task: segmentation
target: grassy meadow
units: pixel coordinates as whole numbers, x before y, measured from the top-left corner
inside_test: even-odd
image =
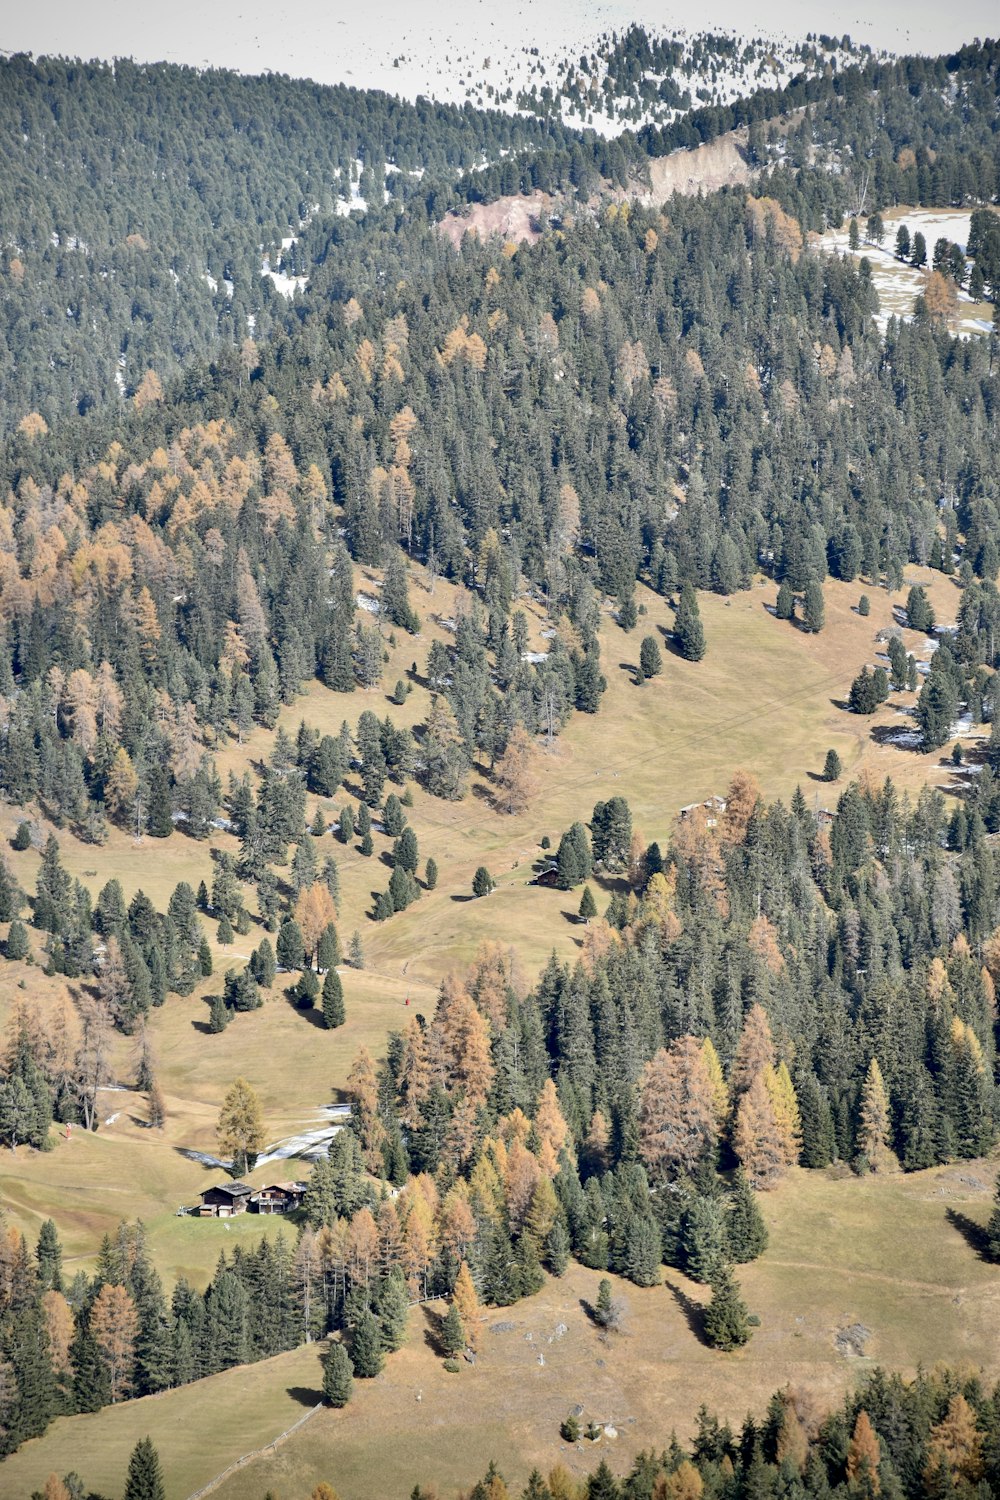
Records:
[[[378,1055],[414,1007],[429,1015],[443,974],[468,964],[485,938],[512,945],[529,982],[552,950],[571,962],[579,946],[578,895],[528,886],[543,834],[553,841],[598,800],[623,794],[645,839],[666,840],[679,808],[725,789],[737,766],[754,770],[767,797],[788,797],[798,784],[816,806],[833,806],[840,791],[817,780],[827,748],[836,747],[848,777],[889,774],[914,795],[923,784],[953,785],[947,749],[929,756],[878,742],[871,730],[901,724],[898,694],[870,720],[844,712],[847,689],[905,596],[870,588],[871,615],[855,612],[862,585],[827,582],[825,629],[815,637],[773,617],[774,585],[700,599],[709,652],[698,665],[682,661],[663,639],[664,672],[639,688],[632,678],[643,634],[669,631],[673,615],[664,600],[640,588],[640,623],[628,635],[605,613],[601,653],[609,685],[598,716],[575,715],[551,748],[538,749],[538,793],[527,813],[510,818],[493,809],[488,775],[477,766],[463,802],[442,803],[413,783],[410,822],[441,872],[437,889],[383,925],[368,919],[374,892],[388,884],[387,839],[377,832],[371,859],[325,835],[317,842],[339,861],[341,940],[361,932],[366,967],[343,969],[347,1024],[332,1033],[289,1004],[279,982],[259,1011],[237,1016],[222,1035],[208,1033],[208,1002],[226,965],[246,959],[261,929],[222,948],[206,921],[216,972],[187,997],[171,996],[148,1022],[168,1116],[163,1131],[146,1127],[144,1098],[129,1089],[135,1073],[135,1040],[116,1037],[111,1069],[121,1088],[101,1092],[97,1133],[53,1129],[51,1152],[0,1150],[0,1201],[8,1221],[34,1238],[45,1217],[56,1219],[69,1272],[92,1266],[102,1236],[124,1219],[143,1219],[153,1258],[168,1287],[181,1275],[203,1287],[223,1249],[283,1232],[280,1219],[198,1220],[175,1213],[222,1175],[183,1154],[216,1151],[215,1122],[225,1088],[242,1073],[261,1095],[269,1142],[318,1127],[322,1106],[339,1101],[360,1045]],[[596,1278],[580,1268],[490,1323],[514,1321],[515,1331],[486,1335],[479,1365],[449,1377],[428,1345],[425,1315],[414,1311],[408,1346],[344,1413],[321,1412],[285,1444],[223,1484],[220,1496],[304,1496],[324,1474],[347,1500],[405,1494],[421,1476],[447,1489],[476,1476],[495,1453],[509,1454],[510,1478],[560,1459],[580,1471],[597,1461],[591,1445],[575,1453],[558,1440],[558,1423],[572,1403],[616,1424],[620,1437],[606,1446],[619,1469],[639,1447],[688,1428],[702,1398],[735,1419],[789,1379],[828,1397],[865,1366],[834,1349],[835,1330],[859,1321],[874,1330],[868,1357],[906,1368],[938,1358],[993,1365],[994,1278],[944,1216],[950,1199],[985,1217],[985,1193],[945,1169],[909,1179],[845,1181],[800,1172],[767,1199],[772,1249],[743,1275],[746,1294],[763,1322],[747,1352],[726,1358],[702,1346],[688,1324],[703,1293],[670,1272],[671,1289],[626,1290],[632,1311],[628,1336],[605,1345],[581,1311]],[[307,1349],[200,1385],[89,1416],[63,1420],[4,1464],[0,1492],[18,1497],[75,1466],[89,1483],[116,1493],[135,1439],[148,1429],[167,1461],[169,1496],[182,1500],[237,1458],[289,1427],[320,1383],[317,1353]],[[415,662],[421,674],[431,638],[448,639],[457,590],[414,569],[411,595],[424,623],[420,638],[398,636],[380,690],[338,696],[316,683],[280,717],[293,736],[301,719],[333,733],[368,708],[408,724],[422,722],[430,700],[419,680],[399,708],[387,696]],[[93,892],[117,875],[129,897],[141,886],[161,910],[178,880],[212,882],[212,848],[236,850],[232,835],[138,841],[118,829],[98,849],[58,831],[63,861]],[[81,983],[44,975],[38,964],[0,965],[0,1026],[20,999],[48,1005]],[[240,773],[267,755],[275,735],[257,729],[245,744],[219,747],[219,771]],[[953,621],[958,590],[941,574],[910,568],[906,581],[926,584],[940,622]],[[32,849],[8,857],[25,890],[33,890],[39,855]],[[471,876],[480,862],[492,869],[498,888],[486,901],[471,899]],[[254,1183],[300,1175],[305,1165],[284,1161],[254,1172]],[[328,822],[360,789],[351,785],[322,805]],[[543,647],[544,614],[529,603],[532,647]],[[22,812],[0,809],[0,837],[10,838]],[[906,647],[921,657],[924,637],[905,632]]]
[[[855,609],[863,584],[826,583],[826,628],[815,637],[773,617],[774,586],[767,582],[727,599],[707,593],[700,600],[709,651],[701,664],[685,662],[663,640],[673,618],[666,601],[641,587],[639,625],[626,634],[607,611],[602,626],[602,657],[608,688],[597,716],[575,714],[551,748],[538,748],[538,793],[528,811],[512,818],[493,809],[488,775],[477,766],[461,803],[443,803],[413,783],[409,818],[419,838],[421,864],[433,855],[441,871],[437,888],[383,925],[369,920],[373,894],[388,883],[388,838],[378,833],[369,859],[325,834],[317,844],[337,857],[341,880],[339,925],[344,945],[356,928],[364,941],[365,969],[342,969],[348,1023],[333,1033],[289,1005],[279,982],[260,1011],[237,1016],[220,1036],[207,1030],[207,997],[218,990],[222,969],[245,958],[262,933],[258,927],[226,949],[217,945],[214,922],[206,922],[216,973],[188,997],[171,996],[149,1023],[169,1119],[163,1132],[147,1129],[139,1095],[109,1092],[102,1099],[98,1134],[54,1132],[52,1153],[0,1150],[0,1200],[13,1223],[33,1236],[50,1213],[60,1227],[70,1264],[90,1264],[102,1236],[123,1217],[144,1219],[160,1271],[205,1282],[224,1243],[261,1232],[256,1217],[228,1225],[175,1217],[218,1173],[182,1155],[184,1149],[215,1153],[215,1123],[222,1096],[235,1076],[247,1076],[261,1097],[270,1142],[316,1126],[320,1107],[338,1100],[360,1045],[379,1055],[388,1031],[405,1025],[409,1006],[430,1014],[441,977],[470,963],[484,938],[512,945],[528,982],[553,951],[572,962],[582,939],[575,915],[580,896],[528,885],[543,834],[552,840],[601,799],[623,794],[645,839],[665,841],[680,807],[725,789],[737,766],[754,770],[767,797],[788,797],[798,784],[816,806],[833,806],[839,790],[817,780],[827,748],[836,747],[847,777],[886,774],[914,794],[923,783],[952,784],[947,750],[929,756],[876,742],[871,729],[903,723],[894,705],[913,701],[903,693],[868,720],[844,712],[850,680],[865,662],[875,663],[875,632],[890,625],[911,581],[927,586],[940,622],[954,620],[958,589],[940,573],[912,568],[899,595],[869,588],[871,614],[863,619]],[[412,725],[426,716],[429,692],[418,681],[400,708],[387,696],[416,661],[419,676],[432,638],[448,639],[459,590],[414,568],[410,594],[424,624],[419,638],[398,634],[379,690],[336,695],[317,683],[281,714],[280,724],[293,736],[301,719],[335,734],[345,717],[352,728],[365,708]],[[141,886],[161,910],[178,880],[211,882],[211,848],[236,850],[234,837],[218,830],[204,843],[183,836],[138,841],[117,828],[100,849],[58,831],[64,864],[95,893],[114,874],[129,897]],[[3,965],[0,1025],[21,997],[47,1002],[78,983],[45,976],[37,965]],[[232,741],[217,752],[223,781],[266,757],[275,735],[257,729],[241,747]],[[640,641],[649,632],[663,641],[664,672],[641,687],[633,682]],[[135,1077],[134,1040],[116,1038],[112,1069],[121,1085]],[[23,886],[32,891],[39,857],[34,849],[8,856]],[[481,862],[492,870],[498,887],[486,901],[471,898],[471,876]],[[527,600],[532,647],[543,647],[545,616]],[[328,821],[359,789],[351,785],[322,804]],[[0,809],[0,837],[12,834],[22,812]],[[257,1177],[295,1175],[290,1163],[259,1169]],[[920,656],[924,638],[905,631],[906,647]],[[362,571],[358,591],[374,594],[374,574]]]
[[[513,1308],[489,1310],[483,1323],[478,1363],[449,1376],[432,1347],[438,1307],[411,1309],[408,1342],[374,1382],[356,1382],[354,1399],[345,1411],[322,1410],[277,1449],[253,1461],[217,1488],[218,1500],[305,1500],[320,1477],[332,1483],[342,1500],[403,1500],[417,1481],[434,1482],[443,1497],[471,1483],[495,1456],[510,1481],[521,1484],[533,1464],[546,1471],[558,1461],[582,1475],[605,1455],[615,1470],[625,1470],[637,1450],[690,1436],[701,1401],[735,1423],[763,1411],[771,1391],[788,1383],[826,1405],[878,1363],[908,1372],[942,1362],[1000,1372],[993,1330],[1000,1310],[1000,1271],[979,1259],[969,1240],[989,1216],[993,1165],[971,1162],[906,1176],[856,1178],[836,1172],[795,1172],[761,1202],[771,1239],[762,1259],[739,1270],[744,1296],[761,1321],[746,1349],[729,1356],[705,1347],[695,1329],[706,1290],[668,1268],[662,1286],[646,1290],[615,1281],[629,1308],[623,1335],[606,1337],[593,1326],[583,1304],[594,1301],[599,1275],[572,1263],[567,1275]],[[168,1500],[184,1500],[238,1456],[263,1446],[317,1400],[322,1376],[317,1345],[190,1387],[91,1415],[60,1419],[3,1465],[3,1492],[21,1498],[48,1476],[75,1466],[89,1484],[117,1493],[136,1436],[149,1432],[165,1463]],[[558,1436],[559,1422],[578,1404],[585,1422],[613,1423],[619,1436],[569,1447]],[[838,1334],[853,1330],[855,1353],[838,1348]]]

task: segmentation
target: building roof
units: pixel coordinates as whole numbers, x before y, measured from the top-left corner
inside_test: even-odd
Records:
[[[223,1194],[233,1198],[238,1198],[252,1194],[253,1189],[244,1182],[218,1184],[206,1190],[200,1195],[204,1198],[211,1193]]]

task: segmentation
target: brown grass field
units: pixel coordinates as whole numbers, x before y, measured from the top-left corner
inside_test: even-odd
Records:
[[[441,871],[437,889],[383,925],[368,919],[373,893],[388,883],[384,835],[370,860],[324,835],[319,852],[334,852],[341,872],[340,932],[362,934],[366,968],[343,970],[348,1024],[333,1033],[291,1008],[278,984],[259,1012],[237,1016],[221,1036],[208,1034],[206,997],[218,989],[222,969],[247,957],[261,929],[221,949],[208,922],[217,973],[188,998],[172,996],[149,1020],[169,1120],[163,1132],[146,1128],[141,1096],[111,1091],[102,1096],[98,1133],[54,1131],[51,1153],[0,1150],[0,1203],[10,1222],[34,1238],[46,1216],[56,1219],[70,1270],[92,1265],[101,1238],[123,1218],[144,1220],[155,1262],[169,1286],[181,1274],[204,1286],[222,1248],[281,1227],[251,1216],[229,1223],[175,1216],[220,1174],[182,1156],[183,1149],[215,1152],[215,1123],[222,1096],[235,1076],[246,1075],[261,1096],[270,1141],[315,1126],[319,1107],[337,1100],[361,1044],[377,1055],[414,1006],[429,1014],[443,974],[468,964],[485,937],[513,946],[528,982],[553,950],[570,962],[579,951],[578,894],[528,886],[543,834],[553,840],[600,799],[623,794],[644,837],[665,842],[680,807],[725,789],[737,766],[756,772],[765,796],[787,798],[798,784],[816,806],[834,806],[840,790],[817,780],[827,748],[836,747],[847,779],[868,772],[914,794],[926,783],[952,788],[947,749],[929,756],[876,743],[871,729],[900,721],[889,703],[871,720],[849,715],[842,706],[854,674],[875,659],[874,637],[913,581],[928,586],[939,622],[954,621],[959,592],[943,575],[912,567],[898,596],[860,584],[825,584],[827,627],[814,637],[769,614],[776,588],[766,584],[732,597],[700,596],[709,652],[701,664],[685,663],[664,644],[664,673],[638,689],[631,678],[641,638],[673,623],[666,601],[639,588],[639,626],[628,635],[606,614],[601,651],[609,686],[598,716],[575,715],[551,751],[538,747],[539,793],[528,812],[512,818],[493,810],[488,777],[477,767],[463,802],[445,804],[411,783],[421,863],[433,854]],[[776,1219],[772,1253],[745,1277],[751,1300],[771,1309],[748,1354],[724,1361],[694,1342],[670,1293],[631,1291],[633,1331],[619,1346],[594,1352],[595,1336],[573,1311],[588,1282],[579,1270],[512,1314],[534,1340],[561,1318],[571,1330],[535,1369],[535,1350],[521,1337],[489,1337],[481,1368],[448,1378],[425,1350],[415,1315],[411,1346],[345,1416],[323,1415],[273,1460],[278,1494],[308,1493],[303,1475],[324,1471],[326,1451],[342,1498],[407,1492],[416,1476],[457,1484],[503,1447],[515,1470],[558,1457],[557,1419],[584,1386],[620,1418],[619,1456],[669,1430],[706,1394],[734,1414],[784,1380],[808,1377],[833,1388],[853,1370],[830,1351],[827,1325],[854,1307],[878,1333],[877,1355],[893,1364],[937,1357],[990,1359],[982,1323],[951,1304],[969,1282],[981,1304],[993,1282],[952,1229],[930,1237],[941,1268],[901,1226],[924,1213],[921,1183],[834,1183],[802,1175],[768,1201]],[[140,885],[162,910],[176,881],[211,881],[211,848],[235,849],[231,835],[139,841],[116,829],[102,849],[84,844],[63,830],[58,832],[64,863],[94,894],[115,874],[130,897]],[[397,639],[379,690],[337,696],[315,683],[280,719],[293,736],[301,718],[332,733],[368,708],[410,724],[423,721],[429,696],[419,683],[399,709],[386,696],[415,661],[422,672],[430,640],[455,611],[455,588],[414,568],[410,596],[425,622],[421,637]],[[96,1456],[107,1442],[108,1465],[140,1431],[131,1408],[58,1425],[37,1450],[61,1454],[64,1431],[101,1431],[89,1483],[113,1483]],[[0,1029],[18,997],[50,1001],[67,981],[44,976],[37,964],[0,965]],[[164,1414],[163,1447],[180,1463],[172,1438],[201,1397],[183,1391],[141,1406]],[[258,729],[246,744],[218,748],[222,779],[267,755],[274,735]],[[182,1466],[170,1494],[186,1494],[226,1464],[210,1442]],[[876,1280],[878,1264],[896,1265],[902,1253],[914,1284],[899,1292]],[[471,899],[471,875],[480,862],[492,869],[498,888],[486,902]],[[127,1086],[134,1076],[134,1041],[119,1038],[113,1072]],[[8,856],[24,888],[32,891],[39,857],[34,850]],[[382,1492],[363,1478],[375,1432],[388,1486]],[[520,1358],[531,1378],[503,1383],[509,1408],[495,1409],[496,1373],[510,1374]],[[304,1168],[285,1162],[256,1172],[255,1181],[298,1175]],[[831,1260],[808,1264],[804,1248],[827,1235]],[[5,1466],[0,1492],[8,1494],[7,1475],[27,1473],[30,1449]],[[269,1413],[259,1368],[225,1387],[236,1391],[245,1377]],[[22,810],[0,808],[0,837],[10,837]],[[543,613],[528,602],[533,645],[542,645]],[[328,818],[358,789],[352,787],[322,805]],[[288,1382],[277,1373],[271,1391],[278,1412]],[[854,1252],[869,1256],[865,1275],[849,1275]],[[872,600],[868,619],[854,611],[863,590]],[[894,1212],[876,1211],[879,1193],[893,1195]],[[906,647],[920,654],[924,639],[906,632]]]
[[[221,969],[246,957],[261,935],[259,927],[226,950],[215,943],[214,922],[206,923],[217,970],[191,997],[172,997],[149,1021],[170,1118],[163,1133],[146,1130],[139,1097],[109,1094],[100,1118],[118,1117],[88,1140],[78,1131],[46,1155],[0,1150],[0,1197],[13,1223],[34,1235],[45,1216],[56,1217],[69,1256],[91,1261],[102,1235],[123,1217],[143,1217],[161,1271],[204,1280],[212,1271],[224,1227],[174,1218],[212,1178],[211,1171],[180,1156],[180,1147],[214,1152],[216,1115],[225,1088],[242,1073],[261,1095],[270,1140],[315,1123],[317,1108],[336,1099],[361,1044],[379,1054],[387,1032],[406,1023],[408,1004],[430,1013],[436,987],[447,970],[467,966],[484,937],[511,944],[529,981],[553,950],[571,962],[579,950],[578,896],[527,885],[543,833],[553,841],[598,800],[624,794],[645,838],[665,841],[679,807],[725,789],[737,766],[753,769],[767,797],[788,797],[798,784],[816,805],[834,805],[840,789],[815,780],[829,746],[839,750],[846,779],[866,771],[915,793],[926,782],[950,785],[947,751],[929,756],[875,743],[870,730],[897,719],[891,704],[869,720],[847,714],[840,705],[857,669],[875,660],[874,633],[892,623],[891,606],[906,597],[870,588],[871,615],[863,619],[853,609],[865,585],[826,583],[826,628],[813,637],[767,612],[776,592],[770,583],[731,597],[701,596],[709,652],[701,664],[686,663],[664,646],[664,673],[638,689],[631,679],[641,637],[670,626],[672,614],[664,600],[640,587],[638,599],[647,612],[628,635],[607,614],[602,627],[602,657],[609,686],[597,716],[575,715],[552,749],[538,751],[539,793],[528,812],[511,818],[492,809],[488,777],[477,767],[463,802],[446,804],[412,783],[413,806],[408,815],[418,835],[422,862],[432,854],[441,870],[437,889],[383,925],[368,919],[373,893],[388,882],[387,839],[378,834],[372,859],[324,835],[319,850],[334,852],[341,872],[340,930],[345,944],[355,927],[362,933],[366,969],[343,969],[348,1024],[330,1033],[288,1005],[279,983],[260,1012],[237,1016],[222,1036],[207,1035],[205,997],[218,988]],[[211,881],[211,847],[234,849],[235,840],[221,831],[202,844],[177,834],[167,840],[137,840],[117,829],[102,848],[84,844],[62,829],[58,834],[65,865],[95,893],[114,874],[130,897],[140,885],[162,909],[178,879]],[[429,694],[418,684],[400,709],[386,695],[415,660],[422,670],[431,636],[449,637],[438,621],[455,614],[457,590],[439,579],[430,591],[421,569],[415,567],[411,595],[425,623],[419,639],[402,635],[391,650],[381,690],[336,695],[315,682],[279,721],[293,735],[301,719],[335,733],[345,716],[353,726],[366,707],[411,724],[425,717]],[[2,966],[0,1024],[18,994],[46,999],[67,983],[28,965]],[[266,756],[274,735],[258,729],[246,744],[219,748],[222,778]],[[939,573],[910,568],[906,579],[927,585],[940,622],[954,620],[958,589]],[[471,899],[471,874],[481,862],[495,874],[498,888],[486,902]],[[33,850],[8,856],[25,889],[32,890],[39,855]],[[133,1042],[117,1041],[116,1076],[126,1085],[134,1075]],[[528,601],[533,644],[542,644],[543,615]],[[0,836],[12,833],[21,811],[0,809]],[[328,817],[348,799],[344,791],[323,805]],[[919,652],[923,639],[906,632],[907,647]],[[372,574],[362,573],[358,588],[372,593]]]
[[[621,1472],[639,1449],[668,1443],[672,1429],[687,1439],[702,1401],[734,1423],[763,1411],[772,1390],[791,1383],[824,1406],[877,1364],[909,1371],[943,1362],[1000,1373],[994,1330],[1000,1306],[1000,1273],[969,1246],[968,1225],[986,1223],[994,1168],[978,1161],[907,1176],[861,1178],[800,1170],[761,1201],[772,1241],[760,1261],[739,1271],[745,1298],[762,1321],[746,1349],[730,1356],[705,1348],[690,1324],[707,1292],[668,1268],[663,1286],[647,1290],[616,1282],[629,1307],[624,1335],[605,1337],[594,1328],[581,1304],[595,1299],[598,1274],[576,1266],[528,1301],[486,1314],[478,1363],[450,1376],[430,1345],[436,1308],[411,1310],[408,1343],[375,1382],[356,1382],[354,1400],[342,1413],[325,1409],[271,1454],[256,1460],[216,1490],[220,1500],[305,1500],[319,1478],[331,1481],[342,1500],[403,1500],[417,1481],[436,1484],[443,1498],[472,1483],[495,1457],[511,1483],[521,1484],[533,1464],[546,1471],[559,1460],[581,1475],[605,1456]],[[184,1500],[237,1456],[262,1446],[318,1399],[321,1369],[316,1345],[213,1381],[89,1416],[62,1419],[4,1464],[0,1490],[19,1500],[54,1471],[76,1467],[89,1485],[117,1494],[136,1437],[149,1432],[165,1464],[168,1500]],[[614,1423],[619,1438],[569,1447],[558,1436],[559,1421],[578,1403],[585,1420]],[[870,1331],[862,1355],[840,1353],[836,1334],[859,1323]]]

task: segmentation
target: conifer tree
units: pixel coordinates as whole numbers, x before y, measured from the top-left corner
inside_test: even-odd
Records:
[[[890,1143],[890,1128],[888,1100],[881,1071],[877,1059],[873,1056],[868,1067],[861,1094],[857,1140],[859,1153],[866,1161],[872,1171],[885,1171],[893,1165],[894,1159]]]
[[[463,1260],[455,1284],[453,1295],[453,1306],[456,1308],[462,1324],[465,1346],[475,1352],[479,1343],[478,1326],[481,1320],[482,1312],[479,1300],[467,1262]]]
[[[409,1312],[409,1299],[402,1271],[397,1268],[380,1281],[376,1295],[375,1311],[378,1321],[383,1347],[388,1353],[400,1349],[405,1341]]]
[[[578,910],[578,915],[581,921],[588,923],[597,915],[597,909],[591,888],[588,884],[584,888]]]
[[[611,1320],[612,1314],[613,1298],[612,1283],[606,1278],[602,1278],[599,1283],[595,1307],[595,1320],[601,1327],[607,1327]]]
[[[63,1291],[62,1274],[62,1249],[54,1222],[51,1218],[42,1223],[35,1252],[38,1265],[39,1288],[43,1292],[50,1290]]]
[[[454,1359],[466,1349],[466,1337],[462,1319],[456,1304],[452,1301],[441,1324],[440,1335],[442,1348],[446,1356]]]
[[[816,578],[812,577],[806,583],[804,594],[803,609],[803,622],[807,630],[814,634],[821,631],[825,622],[825,605],[821,586]]]
[[[726,1222],[726,1231],[729,1259],[736,1264],[748,1263],[760,1256],[768,1245],[768,1232],[755,1195],[745,1173],[741,1170],[737,1173]]]
[[[684,582],[682,586],[674,624],[674,637],[682,656],[689,661],[699,661],[704,657],[706,648],[705,637],[696,595],[690,583]]]
[[[881,1460],[881,1448],[867,1412],[863,1408],[858,1412],[848,1450],[846,1467],[847,1479],[857,1485],[867,1484],[869,1492],[877,1494],[879,1489],[879,1468]]]
[[[748,1310],[740,1295],[740,1289],[727,1262],[719,1262],[711,1283],[712,1295],[704,1314],[703,1326],[706,1338],[713,1347],[729,1352],[747,1343],[751,1333]]]
[[[232,1174],[235,1178],[252,1169],[264,1141],[264,1123],[259,1099],[249,1083],[242,1077],[236,1080],[227,1094],[220,1111],[217,1129],[219,1146],[233,1157]]]
[[[324,978],[322,992],[322,1011],[325,1026],[329,1029],[334,1029],[344,1024],[346,1018],[345,1013],[343,986],[340,977],[335,968],[329,968]]]
[[[331,1345],[324,1361],[323,1390],[324,1398],[331,1407],[342,1408],[350,1401],[353,1389],[353,1367],[347,1350],[342,1342],[336,1342]]]
[[[157,1450],[148,1436],[139,1441],[134,1448],[130,1458],[123,1500],[165,1500],[166,1492]]]
[[[643,638],[640,648],[639,666],[643,676],[648,679],[657,675],[662,671],[663,662],[659,645],[655,637],[650,635]]]
[[[20,961],[26,958],[30,951],[30,945],[25,926],[15,918],[10,925],[4,947],[5,955],[8,960],[15,961]]]
[[[384,1353],[381,1333],[377,1319],[371,1311],[365,1311],[358,1319],[354,1328],[351,1343],[351,1360],[355,1376],[361,1379],[371,1379],[376,1377],[384,1367]]]

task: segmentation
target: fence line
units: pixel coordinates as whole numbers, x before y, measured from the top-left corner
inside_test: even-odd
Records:
[[[199,1500],[208,1495],[232,1475],[250,1462],[273,1451],[290,1436],[307,1422],[323,1406],[321,1402],[305,1413],[293,1424],[269,1443],[254,1451],[244,1454],[192,1495],[188,1500]]]

